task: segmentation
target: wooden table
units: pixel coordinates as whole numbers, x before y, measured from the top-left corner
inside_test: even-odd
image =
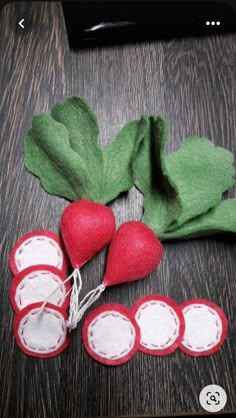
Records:
[[[235,346],[236,342],[236,248],[235,237],[225,236],[165,243],[163,261],[157,271],[144,281],[108,288],[97,305],[110,302],[123,303],[130,307],[139,297],[153,293],[163,294],[173,298],[179,303],[195,297],[207,298],[222,307],[229,320],[229,336],[220,351],[210,357],[192,358],[179,351],[165,357],[154,357],[139,353],[125,365],[118,367],[107,367],[97,363],[87,355],[81,343],[81,324],[74,333],[70,347],[61,355],[53,359],[42,360],[26,357],[15,344],[12,332],[13,313],[9,301],[9,288],[12,278],[8,263],[9,250],[21,235],[32,230],[44,228],[58,231],[60,216],[68,201],[46,194],[38,180],[27,172],[23,163],[23,139],[35,113],[48,112],[55,102],[71,95],[84,95],[98,117],[101,135],[100,141],[103,146],[112,141],[117,131],[130,119],[138,118],[142,114],[163,114],[169,119],[169,135],[168,152],[177,149],[184,138],[193,134],[207,137],[215,143],[236,153],[236,34],[216,36],[211,38],[173,40],[117,47],[86,50],[75,52],[69,50],[60,3],[24,3],[6,5],[0,20],[0,122],[1,132],[0,153],[1,171],[0,228],[1,270],[0,293],[0,390],[1,418],[70,418],[104,416],[136,416],[199,413],[203,411],[199,403],[199,393],[204,386],[213,383],[221,385],[229,395],[225,411],[236,412]],[[142,197],[135,188],[118,198],[111,206],[115,213],[118,224],[131,219],[140,219],[142,211]],[[83,268],[84,293],[97,284],[104,271],[106,251],[102,251]],[[21,29],[17,23],[25,18],[25,29]],[[227,196],[236,196],[233,188]]]

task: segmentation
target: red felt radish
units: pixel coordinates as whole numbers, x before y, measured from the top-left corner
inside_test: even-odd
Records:
[[[13,331],[18,345],[25,354],[35,357],[46,358],[53,357],[59,354],[68,346],[70,339],[67,330],[66,324],[67,316],[66,312],[57,306],[48,303],[43,311],[41,309],[41,303],[36,303],[26,306],[16,317],[13,326]]]
[[[128,361],[135,353],[138,350],[140,342],[140,330],[130,310],[123,305],[117,304],[109,304],[99,307],[89,314],[84,323],[82,333],[82,337],[84,345],[88,353],[92,357],[99,362],[108,365],[119,365]]]
[[[23,236],[14,246],[11,251],[9,260],[11,269],[14,275],[26,268],[31,266],[40,264],[45,265],[50,265],[55,267],[65,272],[67,269],[67,260],[65,255],[63,249],[62,243],[58,235],[51,231],[45,230],[37,230]]]
[[[81,267],[99,251],[107,245],[111,240],[115,231],[115,216],[110,208],[99,203],[94,203],[87,200],[80,200],[72,203],[66,207],[62,215],[61,222],[61,233],[72,265],[75,269]]]
[[[38,266],[32,266],[23,270],[15,276],[11,283],[10,292],[10,298],[13,308],[17,313],[30,304],[38,302],[43,302],[57,287],[57,291],[53,294],[49,300],[49,302],[62,308],[63,309],[67,309],[69,305],[70,282],[64,283],[66,275],[56,268],[48,265],[40,265]]]
[[[115,218],[111,209],[99,203],[94,203],[87,200],[79,200],[68,205],[62,213],[61,222],[61,231],[63,240],[72,265],[74,269],[73,273],[65,280],[67,281],[73,278],[73,284],[71,294],[69,319],[67,325],[71,329],[76,327],[75,320],[75,315],[78,309],[78,298],[82,285],[82,281],[79,269],[99,251],[107,245],[111,240],[115,231]],[[44,302],[42,308],[43,310],[49,299],[53,294],[52,293]]]
[[[162,255],[162,246],[160,242],[156,237],[153,231],[143,223],[138,221],[131,221],[125,223],[120,226],[115,235],[110,246],[109,251],[106,272],[103,282],[105,286],[110,286],[122,283],[141,279],[149,275],[155,270],[161,259]]]
[[[166,355],[175,351],[179,346],[182,340],[185,328],[184,318],[180,307],[171,299],[165,296],[153,295],[143,297],[138,300],[133,307],[132,311],[136,321],[140,328],[141,338],[139,351],[153,355]]]
[[[227,335],[228,322],[222,310],[218,306],[213,303],[203,299],[193,299],[180,306],[184,315],[185,325],[185,332],[180,347],[182,351],[192,356],[207,356],[219,350]]]
[[[75,314],[74,328],[82,317],[85,312],[100,296],[107,286],[110,286],[126,282],[142,279],[154,271],[160,262],[162,255],[162,246],[160,242],[156,237],[152,230],[140,221],[131,221],[125,223],[118,228],[112,240],[108,253],[107,266],[104,278],[102,284],[88,293],[80,303]]]

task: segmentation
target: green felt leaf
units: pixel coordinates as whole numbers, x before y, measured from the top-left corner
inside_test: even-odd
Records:
[[[234,185],[234,178],[235,171],[233,165],[233,154],[227,150],[220,147],[215,147],[213,143],[207,139],[191,137],[185,140],[178,151],[174,152],[166,157],[166,167],[170,177],[174,179],[181,203],[182,208],[182,212],[178,219],[169,226],[168,230],[174,230],[189,220],[207,211],[211,208],[216,206],[220,202],[222,197],[222,193]]]
[[[138,128],[139,121],[133,121],[127,124],[118,134],[114,141],[102,151],[98,143],[98,127],[96,117],[89,107],[85,100],[79,97],[71,97],[61,103],[56,103],[51,112],[51,118],[46,115],[34,118],[32,130],[27,134],[25,142],[25,164],[28,169],[39,177],[44,188],[50,193],[66,197],[71,200],[90,197],[90,200],[106,203],[112,200],[122,192],[126,191],[133,186],[132,169],[132,162],[134,147],[137,143],[140,132]],[[36,130],[36,119],[37,121],[37,133]],[[64,137],[64,142],[61,146]]]
[[[150,116],[152,117],[142,119],[146,126],[146,131],[142,141],[139,142],[133,162],[133,172],[135,184],[144,195],[144,214],[143,221],[153,229],[158,237],[179,215],[181,211],[181,207],[176,190],[175,178],[169,176],[166,166],[166,162],[164,156],[164,149],[167,138],[167,123],[165,119],[161,117]]]
[[[142,134],[142,130],[139,126],[139,121],[131,121],[119,132],[114,141],[103,150],[103,159],[104,163],[103,172],[103,202],[105,203],[111,201],[121,193],[130,189],[133,185],[132,162],[133,161],[134,149],[136,145],[140,140]]]
[[[75,200],[81,198],[87,198],[93,201],[100,201],[101,196],[103,165],[103,161],[102,152],[98,143],[98,127],[96,117],[84,99],[77,97],[71,97],[61,103],[57,103],[51,111],[51,117],[47,114],[35,116],[33,119],[32,129],[26,135],[24,146],[24,155],[25,165],[28,170],[39,177],[42,185],[47,192],[64,197],[70,200]]]
[[[166,240],[188,238],[194,238],[219,233],[221,232],[236,233],[236,199],[230,199],[221,201],[216,207],[211,209],[207,212],[201,215],[194,218],[177,228],[171,232],[166,232],[160,235],[160,240]]]
[[[70,97],[63,102],[55,104],[50,115],[43,114],[33,117],[32,128],[27,132],[24,143],[24,156],[26,168],[40,178],[41,183],[47,192],[73,200],[84,198],[106,204],[121,193],[128,190],[135,184],[144,195],[144,212],[143,221],[151,227],[160,239],[174,239],[184,237],[193,237],[223,231],[236,232],[235,207],[235,200],[221,201],[223,193],[234,184],[233,154],[228,151],[214,145],[208,139],[191,137],[185,140],[177,151],[168,155],[163,154],[167,137],[167,121],[160,116],[145,116],[138,120],[129,122],[117,135],[114,141],[102,151],[98,143],[99,130],[96,117],[85,100],[79,97]]]
[[[62,124],[57,122],[48,115],[43,114],[33,117],[32,128],[28,132],[25,138],[24,147],[24,159],[26,168],[31,172],[40,178],[41,183],[47,192],[73,200],[80,198],[94,199],[92,192],[93,188],[87,168],[86,164],[83,160],[71,147],[69,139],[69,134],[67,128]]]
[[[101,190],[100,189],[102,178],[103,157],[101,149],[98,143],[99,130],[96,117],[87,103],[82,97],[71,97],[63,102],[56,103],[51,112],[51,116],[57,121],[63,124],[67,128],[69,135],[70,147],[80,156],[87,168],[91,183],[93,183],[91,191],[92,194],[99,198]]]
[[[144,214],[143,221],[150,226],[159,238],[165,232],[174,230],[189,220],[207,211],[218,204],[221,200],[223,192],[229,189],[234,183],[234,177],[233,157],[232,153],[222,148],[214,146],[209,140],[202,138],[189,138],[184,141],[179,150],[166,156],[164,154],[164,147],[167,137],[167,125],[164,119],[160,117],[149,117],[150,129],[145,138],[140,144],[133,163],[135,183],[144,195]]]

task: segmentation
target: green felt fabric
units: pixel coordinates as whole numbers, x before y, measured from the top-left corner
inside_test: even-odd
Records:
[[[140,127],[143,131],[143,137],[137,146],[133,161],[133,174],[135,184],[144,195],[144,213],[143,222],[153,229],[158,237],[173,221],[177,219],[181,212],[181,202],[178,197],[175,177],[169,176],[166,164],[166,159],[164,155],[164,149],[167,138],[167,121],[161,117],[150,116],[152,117],[141,118]]]
[[[75,200],[79,197],[90,199],[92,194],[93,186],[90,181],[88,171],[85,163],[77,153],[71,148],[70,144],[68,131],[65,126],[57,122],[47,115],[44,114],[33,117],[32,129],[26,135],[24,147],[24,153],[25,165],[28,170],[39,177],[42,185],[47,192],[73,200]]]
[[[101,187],[103,160],[102,153],[99,143],[98,145],[99,130],[96,116],[92,111],[84,99],[79,97],[71,97],[62,103],[58,103],[52,108],[51,115],[53,119],[62,124],[67,128],[69,136],[70,145],[72,149],[81,159],[86,167],[87,171],[88,180],[91,186],[90,190],[93,200],[99,200],[101,193]],[[80,166],[78,166],[78,175],[80,175]],[[83,180],[82,176],[79,177]]]
[[[172,231],[192,218],[201,214],[216,206],[221,201],[222,193],[234,185],[234,177],[235,171],[233,165],[233,157],[232,153],[220,147],[216,147],[208,139],[191,137],[185,140],[182,144],[178,151],[167,156],[166,161],[167,170],[171,178],[174,178],[181,202],[182,212],[176,221],[167,229]]]
[[[227,232],[232,233],[236,233],[236,199],[222,200],[217,206],[211,209],[207,212],[199,216],[192,219],[171,232],[168,232],[161,234],[160,239],[165,240],[188,238],[192,238],[211,235],[212,234]]]
[[[167,138],[167,122],[162,116],[143,116],[139,120],[131,121],[120,130],[114,141],[103,150],[99,146],[99,131],[96,117],[85,100],[79,97],[71,97],[55,105],[50,114],[41,114],[34,117],[31,129],[27,132],[24,143],[24,159],[26,168],[38,177],[47,192],[72,200],[85,199],[106,204],[117,197],[120,193],[129,190],[134,184],[144,194],[144,211],[143,222],[150,226],[161,240],[193,237],[215,233],[222,231],[236,232],[235,200],[221,201],[223,193],[234,185],[233,153],[216,146],[209,139],[192,137],[185,140],[177,151],[166,156],[164,151]]]
[[[53,194],[64,197],[70,200],[87,199],[97,202],[106,203],[112,200],[122,192],[126,191],[133,185],[132,172],[132,160],[133,150],[136,140],[138,122],[134,121],[127,124],[118,134],[114,141],[102,151],[98,143],[99,132],[96,117],[84,99],[77,97],[71,97],[61,103],[57,103],[53,108],[50,116],[45,114],[34,116],[32,124],[32,129],[27,132],[24,144],[24,159],[26,168],[32,173],[39,177],[42,185],[47,192]]]
[[[139,137],[140,135],[138,127],[138,121],[131,121],[120,131],[113,142],[106,147],[103,151],[103,198],[101,199],[102,203],[106,203],[114,199],[122,192],[129,190],[133,185],[132,162],[135,144],[139,141]]]
[[[222,193],[231,187],[234,183],[233,154],[222,148],[214,146],[208,139],[200,138],[189,138],[184,141],[178,151],[165,156],[164,149],[167,138],[167,123],[162,117],[151,117],[146,119],[147,125],[146,138],[139,144],[139,148],[133,162],[133,168],[135,185],[140,189],[144,196],[144,214],[143,221],[149,225],[159,237],[166,231],[174,230],[189,220],[207,211],[218,204],[222,197]]]

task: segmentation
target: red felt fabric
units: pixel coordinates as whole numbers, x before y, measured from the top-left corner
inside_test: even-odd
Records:
[[[167,305],[174,310],[179,319],[180,325],[178,334],[176,339],[171,346],[164,349],[158,348],[160,349],[153,349],[153,350],[142,345],[142,331],[141,334],[141,339],[139,351],[149,354],[157,356],[162,356],[170,354],[174,352],[178,348],[181,343],[184,334],[185,328],[185,323],[181,308],[177,304],[174,300],[168,297],[159,295],[151,295],[142,297],[138,301],[133,305],[132,312],[135,319],[136,314],[140,307],[146,303],[152,304],[153,301],[163,302]],[[157,320],[158,322],[158,317]]]
[[[31,238],[39,236],[45,236],[56,242],[60,247],[64,255],[63,265],[62,267],[62,271],[65,272],[67,271],[68,263],[66,255],[65,256],[64,246],[60,238],[57,234],[52,231],[46,230],[36,230],[34,231],[26,234],[19,239],[16,243],[12,249],[10,253],[9,260],[10,267],[14,275],[16,275],[19,271],[15,261],[15,256],[16,252],[18,249],[23,243]]]
[[[147,276],[155,270],[161,260],[162,254],[162,246],[152,230],[143,223],[138,221],[130,221],[121,225],[116,232],[110,246],[107,261],[107,266],[103,282],[105,286],[110,286],[125,282],[133,281],[141,279]]]
[[[23,270],[14,277],[11,283],[10,290],[10,300],[13,308],[16,313],[19,313],[21,309],[20,309],[15,300],[15,295],[17,288],[22,285],[21,284],[25,277],[31,274],[32,272],[32,277],[36,271],[48,271],[55,275],[56,276],[63,282],[66,280],[66,276],[63,272],[56,268],[52,266],[46,265],[39,265],[37,266],[32,266],[27,268]],[[67,281],[64,285],[66,290],[66,294],[68,293],[63,304],[60,308],[64,310],[68,308],[70,300],[70,296],[69,292],[71,288],[71,284]],[[43,301],[37,300],[39,301],[37,302],[45,302]]]
[[[78,268],[82,266],[98,252],[110,242],[115,232],[115,216],[110,208],[98,203],[94,203],[87,200],[79,200],[68,205],[62,214],[61,223],[61,232],[69,257],[74,268]]]
[[[135,320],[131,311],[125,306],[121,304],[105,304],[93,310],[88,316],[84,322],[82,332],[82,338],[85,348],[89,355],[97,361],[106,365],[115,366],[125,363],[131,359],[138,350],[140,345],[140,330]],[[110,311],[117,312],[121,314],[126,317],[127,321],[130,321],[134,327],[135,331],[135,343],[132,349],[128,353],[128,354],[119,359],[110,359],[102,357],[96,354],[90,347],[88,340],[88,330],[89,326],[94,319],[103,313],[105,314]]]
[[[70,335],[68,332],[64,342],[58,349],[50,353],[44,354],[32,352],[31,350],[26,348],[22,343],[18,331],[21,320],[29,313],[34,309],[36,308],[40,308],[42,304],[40,303],[36,303],[29,305],[26,307],[16,315],[13,325],[13,331],[17,344],[22,351],[26,354],[33,357],[42,358],[49,358],[57,356],[59,354],[67,348],[70,342]],[[64,318],[66,322],[68,320],[68,316],[66,312],[62,309],[57,306],[53,305],[54,304],[47,303],[46,307],[53,309],[56,312],[54,313],[59,312]]]
[[[201,352],[195,351],[189,348],[188,348],[182,344],[179,345],[180,350],[189,355],[195,357],[204,356],[208,356],[218,351],[222,345],[226,338],[228,333],[228,321],[224,313],[221,308],[212,302],[209,301],[204,299],[199,298],[195,298],[188,301],[180,305],[180,310],[181,308],[183,312],[183,309],[189,306],[190,307],[195,304],[202,304],[209,307],[211,309],[215,311],[219,316],[222,323],[222,332],[220,340],[216,345],[208,350],[202,351]]]

